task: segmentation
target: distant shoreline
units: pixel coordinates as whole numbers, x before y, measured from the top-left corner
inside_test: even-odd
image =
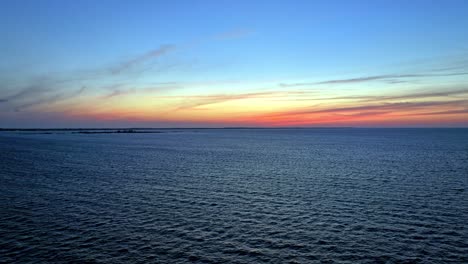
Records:
[[[167,127],[165,128],[0,128],[0,131],[29,131],[33,132],[38,131],[123,131],[131,131],[136,132],[144,130],[148,131],[149,130],[190,130],[213,129],[218,130],[221,129],[227,129],[225,130],[234,129],[350,129],[355,127],[221,127],[217,128],[201,127],[197,127],[189,128],[191,127],[179,128],[175,128]]]
[[[0,128],[0,132],[44,132],[48,131],[84,133],[89,133],[87,134],[96,133],[163,133],[157,131],[166,130],[236,130],[259,129],[281,130],[288,129],[360,129],[468,129],[468,127],[212,127],[214,128],[206,127],[185,127],[181,128],[175,127],[165,127],[163,128]]]

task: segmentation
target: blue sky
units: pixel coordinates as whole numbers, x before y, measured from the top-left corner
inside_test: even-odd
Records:
[[[439,69],[454,68],[453,74],[467,69],[468,51],[468,1],[226,1],[5,1],[0,2],[0,31],[3,40],[0,44],[0,97],[10,98],[31,86],[31,82],[43,82],[76,79],[63,85],[54,84],[53,89],[72,90],[87,86],[87,97],[95,96],[112,87],[130,87],[134,90],[155,83],[199,84],[172,93],[182,95],[232,93],[236,91],[253,92],[271,89],[280,83],[317,82],[333,79],[347,79],[388,74],[398,75],[427,73]],[[420,78],[419,82],[432,86],[465,83],[466,76],[449,76],[442,78]],[[115,68],[128,62],[138,62],[140,68],[122,76],[111,75],[102,77],[100,72]],[[158,56],[148,55],[162,47],[172,47]],[[48,102],[34,105],[45,113]],[[6,125],[13,125],[14,114],[10,113]],[[416,87],[396,87],[391,88],[395,92]],[[379,87],[384,94],[390,91],[389,87]],[[366,83],[355,91],[366,91]],[[0,106],[0,110],[7,111],[12,103],[8,106]],[[89,78],[93,74],[99,74],[100,78]]]

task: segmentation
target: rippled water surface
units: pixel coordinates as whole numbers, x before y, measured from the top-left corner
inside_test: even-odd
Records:
[[[0,262],[153,263],[316,263],[396,262],[423,263],[468,262],[468,130],[456,129],[234,129],[230,130],[185,130],[156,134],[41,134],[4,132],[0,133]]]

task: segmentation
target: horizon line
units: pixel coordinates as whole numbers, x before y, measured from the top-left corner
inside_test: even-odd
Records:
[[[178,130],[201,129],[218,129],[216,130],[225,129],[287,129],[468,129],[468,126],[462,127],[463,126],[437,127],[427,127],[423,126],[413,127],[409,126],[403,127],[369,127],[351,126],[329,127],[320,127],[158,127],[118,127],[112,128],[108,127],[98,128],[88,128],[84,127],[76,128],[33,128],[35,127],[27,128],[0,128],[0,131],[73,131],[80,130],[78,131],[89,130],[153,130]]]

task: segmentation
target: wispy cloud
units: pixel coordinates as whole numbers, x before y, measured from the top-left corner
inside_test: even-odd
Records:
[[[40,105],[49,104],[65,100],[74,98],[79,95],[83,93],[86,89],[84,86],[80,88],[75,90],[69,91],[64,91],[56,93],[40,94],[39,93],[38,97],[32,100],[28,100],[25,102],[22,101],[21,103],[14,106],[14,112],[18,112],[31,107]]]
[[[395,112],[407,110],[412,110],[416,109],[437,107],[444,106],[467,106],[468,100],[457,100],[455,101],[436,101],[414,102],[383,103],[379,104],[371,105],[364,105],[345,107],[336,107],[332,108],[318,109],[314,106],[315,109],[311,109],[297,110],[286,112],[280,113],[277,115],[291,115],[314,114],[339,113],[346,112],[369,111],[386,111],[386,110]]]
[[[304,98],[303,101],[323,101],[346,100],[353,100],[357,102],[376,102],[398,100],[423,99],[439,97],[457,98],[459,96],[468,95],[468,88],[460,88],[456,89],[441,91],[415,92],[406,94],[398,95],[352,95],[348,96],[326,97],[320,97]]]
[[[468,99],[464,100],[452,101],[403,102],[397,103],[384,103],[368,105],[361,105],[345,107],[333,106],[322,108],[324,106],[313,106],[306,108],[264,114],[255,116],[251,118],[262,124],[272,126],[305,126],[326,124],[331,125],[368,124],[402,124],[405,122],[417,122],[421,123],[420,116],[426,116],[424,120],[432,116],[449,115],[457,115],[458,120],[467,120],[463,117],[468,111]]]
[[[440,111],[435,111],[420,113],[416,113],[406,114],[409,115],[413,116],[416,115],[421,115],[419,116],[426,115],[445,115],[462,114],[468,114],[468,104],[465,109],[454,110]]]
[[[36,107],[36,110],[54,109],[64,111],[68,108],[64,104],[62,108],[56,108],[52,105],[78,96],[86,92],[84,88],[76,87],[88,87],[86,90],[91,89],[89,101],[114,99],[121,96],[140,93],[151,93],[173,89],[177,89],[193,85],[189,82],[174,81],[154,84],[145,84],[139,81],[143,74],[159,75],[187,64],[179,61],[175,61],[173,57],[165,57],[182,47],[170,44],[161,46],[127,59],[109,64],[76,71],[48,73],[39,77],[35,77],[26,82],[24,77],[8,84],[8,88],[3,91],[9,91],[9,94],[0,94],[0,106],[2,111],[21,111]],[[221,33],[215,37],[219,39],[239,38],[251,34],[251,30],[241,30]],[[191,105],[200,105],[213,103],[217,100],[234,100],[234,96],[222,99],[206,98],[202,101],[190,102]],[[215,85],[217,81],[204,80],[194,85],[202,86],[207,85]],[[7,84],[5,79],[3,86]]]
[[[343,79],[336,79],[317,82],[292,83],[280,83],[279,85],[282,87],[310,86],[314,85],[337,84],[348,84],[361,83],[373,81],[384,80],[392,82],[390,83],[395,83],[403,82],[405,81],[400,79],[414,78],[429,77],[442,77],[451,76],[468,75],[468,72],[460,72],[456,73],[452,73],[430,74],[396,74],[380,75],[359,77],[355,78]]]
[[[100,98],[105,99],[109,99],[114,97],[118,97],[118,96],[130,94],[135,92],[135,89],[128,89],[124,90],[120,89],[115,89],[108,94]]]
[[[116,97],[132,94],[138,94],[153,93],[175,89],[178,89],[184,87],[180,84],[175,82],[165,82],[161,83],[156,83],[152,85],[148,86],[138,86],[130,87],[129,88],[130,84],[121,83],[104,88],[110,92],[104,95],[99,97],[98,99],[110,99]]]
[[[128,60],[116,64],[107,68],[93,69],[82,71],[59,73],[50,73],[44,76],[33,78],[28,83],[9,89],[13,92],[9,95],[0,98],[0,103],[4,109],[19,111],[35,106],[50,104],[69,99],[80,95],[85,91],[84,87],[89,86],[96,90],[100,90],[105,89],[105,85],[101,87],[95,85],[96,82],[111,83],[122,80],[112,77],[116,75],[130,77],[125,81],[129,82],[135,77],[133,69],[140,69],[143,71],[147,71],[154,65],[154,61],[160,57],[174,50],[175,45],[164,45],[156,49],[147,52]],[[109,85],[114,87],[109,95],[102,97],[102,99],[106,99],[134,92],[137,88],[133,88],[125,90],[115,88],[122,84],[120,83]],[[165,68],[174,68],[173,64],[168,65],[160,65],[158,70],[162,72]],[[145,88],[141,91],[149,91],[149,88]],[[150,89],[158,89],[155,86]],[[82,87],[77,89],[72,87]]]
[[[254,93],[232,94],[219,94],[215,95],[197,96],[192,96],[182,97],[184,100],[184,102],[180,104],[176,110],[182,110],[193,109],[199,107],[204,106],[236,100],[256,98],[270,96],[273,94],[270,92],[257,92],[259,93]]]
[[[5,102],[10,102],[18,100],[21,100],[25,98],[36,97],[48,92],[50,92],[51,89],[43,84],[34,84],[36,85],[31,85],[21,89],[21,90],[13,94],[6,97],[0,99],[0,101]]]
[[[417,116],[446,115],[451,115],[455,114],[462,115],[468,111],[468,99],[462,100],[446,101],[440,100],[417,102],[377,103],[366,105],[353,105],[345,107],[335,106],[324,106],[318,105],[297,109],[259,115],[252,118],[263,124],[287,126],[294,125],[304,125],[329,124],[333,125],[342,124],[349,124],[366,120],[380,120],[379,122],[387,123],[402,118],[412,118],[416,120]]]
[[[226,94],[219,94],[196,96],[197,95],[189,96],[166,97],[164,98],[183,99],[183,101],[176,110],[185,110],[198,108],[204,106],[232,101],[236,100],[255,99],[261,98],[263,99],[282,98],[286,96],[293,95],[300,95],[304,94],[304,91],[267,91],[263,92],[252,92],[248,93]]]
[[[166,54],[175,50],[176,49],[175,45],[163,45],[163,46],[145,53],[136,57],[123,62],[116,66],[110,68],[112,69],[110,70],[112,74],[120,74],[126,71],[151,60],[162,56]]]
[[[137,98],[142,94],[185,88],[188,92],[169,94],[157,94],[152,101],[145,102],[144,107],[135,106],[136,113],[128,113],[131,117],[149,115],[145,111],[162,100],[163,111],[172,110],[167,116],[178,111],[174,116],[182,116],[191,111],[199,110],[210,111],[219,107],[231,107],[235,104],[215,105],[238,100],[253,100],[248,103],[261,102],[263,106],[246,115],[258,115],[258,121],[277,120],[288,122],[311,122],[322,117],[330,118],[330,122],[334,120],[361,119],[375,117],[387,118],[396,115],[465,115],[468,110],[468,88],[461,86],[446,86],[435,87],[407,86],[418,90],[404,92],[400,89],[372,94],[359,94],[358,89],[347,95],[334,96],[334,93],[322,93],[324,89],[311,89],[305,86],[334,85],[356,84],[375,82],[395,83],[418,82],[419,78],[461,76],[468,75],[467,67],[456,66],[424,71],[410,70],[403,74],[384,74],[332,79],[313,82],[302,82],[280,83],[281,89],[277,86],[278,80],[270,81],[263,88],[244,86],[243,90],[249,88],[249,92],[228,92],[226,83],[233,84],[231,88],[235,89],[248,83],[241,78],[231,81],[205,80],[202,75],[196,77],[199,81],[195,82],[179,80],[148,84],[147,79],[137,79],[143,75],[153,77],[173,69],[182,65],[173,59],[171,54],[181,49],[180,45],[165,45],[125,60],[80,72],[51,74],[46,78],[33,80],[20,85],[8,87],[9,94],[0,96],[0,110],[4,110],[38,112],[52,109],[64,112],[68,109],[86,112],[109,112],[108,116],[115,118],[125,112],[117,102],[127,96]],[[217,39],[226,39],[242,37],[253,33],[247,29],[218,34]],[[83,103],[81,99],[70,103],[66,100],[75,98],[86,93],[88,101]],[[243,112],[238,109],[226,109],[232,113]],[[457,81],[463,78],[447,78],[450,82]],[[199,95],[200,91],[213,93],[206,95]],[[92,108],[97,105],[96,109],[85,109],[84,106]],[[88,94],[87,89],[93,90]],[[440,90],[445,87],[450,89]]]
[[[399,95],[379,96],[367,96],[367,100],[401,100],[418,99],[422,99],[438,97],[455,97],[460,95],[464,95],[468,94],[468,88],[464,88],[460,89],[455,89],[443,91],[433,91],[423,92],[411,93],[403,95]]]

